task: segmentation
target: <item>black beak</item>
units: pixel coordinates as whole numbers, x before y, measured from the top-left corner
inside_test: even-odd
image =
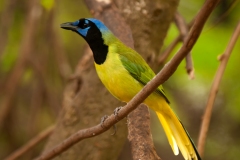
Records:
[[[72,25],[72,22],[65,22],[67,23],[63,23],[59,26],[62,28],[68,30],[76,31],[77,30],[77,26]]]

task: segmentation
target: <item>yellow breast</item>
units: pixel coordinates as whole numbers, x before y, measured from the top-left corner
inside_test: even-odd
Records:
[[[97,73],[102,82],[105,86],[110,92],[111,94],[120,100],[126,102],[130,101],[132,98],[134,96],[139,92],[142,87],[142,85],[130,75],[128,71],[123,66],[118,54],[113,51],[110,50],[107,56],[106,60],[103,64],[99,65],[95,63],[95,68],[96,66]]]

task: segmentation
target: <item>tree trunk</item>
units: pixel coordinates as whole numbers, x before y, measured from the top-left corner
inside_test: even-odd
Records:
[[[178,5],[179,0],[174,0],[168,1],[164,0],[156,1],[141,1],[135,0],[131,1],[125,0],[119,1],[115,0],[118,7],[122,12],[123,17],[124,17],[131,28],[133,33],[134,45],[136,51],[141,54],[152,68],[156,71],[159,67],[156,62],[157,60],[157,56],[161,48],[168,29],[175,13]],[[143,159],[160,159],[156,154],[155,148],[152,142],[152,136],[150,130],[150,115],[146,106],[142,105],[128,115],[128,139],[130,143],[131,148],[132,156],[134,160]]]

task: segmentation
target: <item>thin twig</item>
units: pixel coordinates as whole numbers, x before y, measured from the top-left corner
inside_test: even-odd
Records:
[[[164,68],[145,86],[143,88],[133,99],[118,112],[118,121],[124,118],[149,96],[157,87],[168,79],[176,70],[178,66],[184,58],[192,48],[196,42],[200,34],[207,19],[214,8],[219,1],[220,0],[207,0],[206,2],[198,14],[195,22],[190,33],[187,38],[185,42],[181,48],[178,52]],[[88,138],[93,137],[102,133],[106,131],[110,128],[117,123],[116,117],[112,113],[104,122],[104,127],[100,124],[93,127],[81,130],[77,132],[56,146],[52,149],[37,158],[37,160],[45,160],[53,158],[73,145],[82,140]]]
[[[180,33],[171,44],[167,47],[163,53],[162,52],[158,59],[158,64],[164,64],[164,63],[169,56],[173,50],[177,45],[179,42],[183,41],[182,38],[182,34]],[[187,27],[188,27],[188,30],[190,30],[194,22],[195,18],[193,18],[193,20],[189,23]]]
[[[202,157],[204,154],[204,148],[206,140],[208,130],[211,117],[212,113],[213,106],[216,96],[217,95],[219,86],[225,69],[229,58],[235,45],[239,35],[240,35],[240,22],[239,22],[237,27],[234,32],[226,49],[224,53],[225,54],[222,54],[220,59],[219,59],[221,62],[215,76],[209,96],[202,122],[200,133],[198,141],[198,147],[199,153]]]
[[[181,35],[179,34],[177,38],[171,43],[161,55],[158,59],[158,64],[164,64],[164,63],[171,53],[178,43],[181,42],[182,38],[181,40]]]
[[[231,1],[231,3],[228,7],[228,8],[224,10],[224,13],[223,13],[217,17],[217,18],[213,23],[207,30],[207,31],[210,30],[218,25],[223,22],[226,18],[226,17],[230,17],[230,14],[233,10],[234,9],[238,6],[238,4],[240,1],[238,0],[235,0]],[[222,3],[224,2],[223,0]],[[222,4],[225,5],[227,4]]]
[[[7,160],[14,160],[18,158],[30,150],[43,140],[49,136],[53,131],[55,127],[55,125],[51,125],[53,126],[50,126],[43,131],[41,132],[36,136],[26,143],[25,145],[18,149],[7,157],[7,158],[4,159]]]
[[[177,26],[180,32],[181,38],[182,36],[182,38],[183,43],[186,39],[187,35],[189,31],[189,28],[183,17],[177,12],[175,15],[175,23]],[[195,75],[194,77],[194,70],[192,58],[191,54],[191,50],[186,57],[185,59],[186,61],[186,69],[190,79],[194,79]]]

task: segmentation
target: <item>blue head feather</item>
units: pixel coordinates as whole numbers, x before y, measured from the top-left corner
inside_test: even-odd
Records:
[[[78,33],[84,37],[86,37],[88,32],[91,27],[93,28],[93,27],[97,28],[100,32],[104,34],[107,30],[108,31],[110,30],[99,20],[92,18],[84,18],[86,19],[81,19],[71,23],[72,26],[76,26],[77,27],[76,30]]]
[[[86,18],[89,20],[94,23],[101,32],[109,31],[109,30],[105,25],[104,23],[99,20],[92,18]]]

